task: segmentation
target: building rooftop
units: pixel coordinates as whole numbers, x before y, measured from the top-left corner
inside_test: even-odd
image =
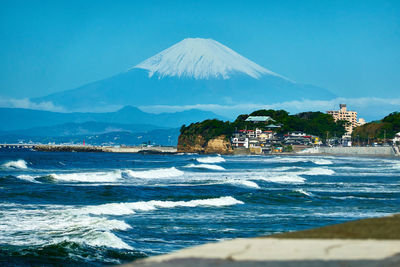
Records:
[[[244,121],[259,122],[264,122],[269,121],[271,121],[269,120],[274,121],[270,116],[250,116]]]
[[[272,124],[265,126],[268,128],[281,128],[281,126]]]

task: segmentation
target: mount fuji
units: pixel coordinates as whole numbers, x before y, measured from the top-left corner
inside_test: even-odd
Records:
[[[271,71],[253,62],[220,43],[211,39],[193,38],[187,38],[138,64],[124,72],[109,78],[84,85],[77,88],[52,94],[44,97],[33,99],[34,102],[51,102],[68,110],[81,110],[90,111],[94,106],[98,110],[104,110],[111,107],[119,107],[129,105],[135,106],[158,105],[178,105],[211,104],[227,105],[252,103],[253,104],[269,104],[284,101],[307,99],[331,99],[336,96],[328,90],[314,86],[297,83],[285,77]]]

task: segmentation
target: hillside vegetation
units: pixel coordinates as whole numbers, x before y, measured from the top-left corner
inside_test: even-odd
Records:
[[[353,130],[352,137],[362,142],[368,141],[383,141],[384,138],[391,139],[395,136],[396,133],[400,132],[400,112],[394,112],[383,118],[381,121],[368,123],[358,127]]]

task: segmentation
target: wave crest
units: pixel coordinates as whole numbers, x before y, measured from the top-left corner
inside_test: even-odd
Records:
[[[181,176],[185,173],[173,167],[169,168],[155,169],[143,171],[134,171],[130,170],[124,171],[124,173],[131,177],[136,178],[148,179],[155,178],[168,178]]]
[[[222,167],[222,166],[210,164],[197,164],[199,165],[193,164],[189,164],[184,167],[186,168],[190,168],[205,169],[221,171],[223,171],[226,169]]]
[[[258,189],[261,187],[258,184],[252,181],[246,180],[233,180],[228,182],[231,184],[241,186],[252,188]]]
[[[306,179],[297,175],[276,175],[278,176],[262,177],[256,177],[255,179],[263,180],[268,182],[281,183],[304,183]]]
[[[83,182],[114,182],[122,178],[121,173],[120,171],[114,171],[110,172],[88,172],[74,173],[50,174],[49,176],[57,180],[62,181]]]
[[[16,246],[41,246],[51,244],[57,244],[65,241],[99,247],[108,247],[120,249],[134,249],[110,231],[117,230],[124,231],[132,227],[123,221],[98,217],[93,217],[83,214],[77,214],[74,209],[69,209],[64,206],[58,205],[49,205],[32,211],[31,207],[27,207],[22,206],[17,210],[10,210],[3,213],[2,220],[0,224],[0,238],[1,242]]]
[[[21,159],[13,161],[9,161],[3,164],[2,166],[6,168],[13,169],[26,169],[28,168],[27,163],[25,160]]]
[[[324,168],[313,168],[309,170],[302,173],[300,174],[309,175],[331,175],[335,174],[335,171],[330,169]]]
[[[198,158],[195,160],[201,163],[218,163],[225,162],[226,160],[220,156],[216,156],[218,157],[204,157]]]
[[[324,159],[316,159],[312,160],[313,163],[319,165],[332,165],[333,163],[332,161]]]
[[[79,213],[87,214],[102,215],[124,215],[133,214],[137,211],[148,211],[155,210],[159,208],[191,207],[206,206],[220,207],[225,206],[229,206],[239,204],[244,204],[243,202],[236,199],[230,196],[217,198],[183,201],[162,201],[156,200],[126,203],[112,203],[95,206],[90,206],[80,209]]]

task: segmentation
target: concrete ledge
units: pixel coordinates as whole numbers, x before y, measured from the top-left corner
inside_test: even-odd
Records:
[[[331,266],[400,266],[400,240],[385,241],[379,240],[340,240],[336,239],[332,240],[325,239],[321,240],[317,239],[281,239],[267,238],[265,239],[237,239],[229,241],[205,245],[188,249],[181,250],[171,254],[153,257],[138,261],[124,266],[219,266],[223,265],[236,266],[253,266],[259,264],[278,266],[299,266],[300,263],[304,266],[325,266],[329,261]],[[232,263],[241,263],[237,265],[232,265]]]
[[[148,267],[171,266],[265,266],[358,266],[362,267],[369,266],[400,266],[400,214],[386,217],[366,219],[302,231],[279,234],[271,236],[257,238],[237,239],[217,243],[213,243],[181,250],[170,254],[151,257],[131,263],[124,266],[144,266]]]

